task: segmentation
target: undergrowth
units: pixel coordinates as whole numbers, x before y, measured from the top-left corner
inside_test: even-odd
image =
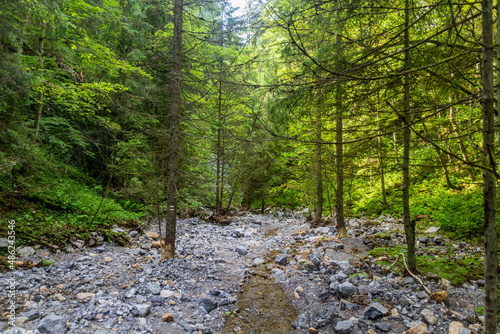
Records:
[[[432,255],[425,254],[416,257],[418,271],[425,276],[438,276],[448,280],[454,285],[460,285],[470,280],[475,280],[483,278],[484,268],[484,262],[479,255],[473,254],[464,256],[463,258],[452,258],[446,254]],[[400,253],[406,254],[406,246],[396,246],[394,247],[377,247],[367,253],[374,257],[383,257],[387,259],[380,262],[381,265],[390,266],[396,259]],[[401,258],[394,267],[394,272],[398,274],[402,274],[407,271]]]
[[[421,215],[429,216],[431,221],[434,221],[448,237],[458,240],[472,240],[477,241],[482,237],[484,220],[482,189],[478,186],[467,189],[457,190],[446,188],[437,180],[424,180],[423,182],[413,185],[410,198],[410,212],[413,217]],[[400,189],[391,188],[387,192],[387,199],[388,205],[382,205],[381,194],[377,194],[366,200],[360,200],[354,209],[354,213],[359,216],[377,217],[381,215],[388,215],[394,217],[401,216],[403,212]]]

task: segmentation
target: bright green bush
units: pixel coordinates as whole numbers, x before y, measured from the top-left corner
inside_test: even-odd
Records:
[[[483,206],[483,201],[481,189],[469,192],[463,191],[453,193],[441,199],[440,209],[434,217],[440,223],[442,230],[446,232],[458,239],[468,239],[482,236],[483,232],[484,217]]]

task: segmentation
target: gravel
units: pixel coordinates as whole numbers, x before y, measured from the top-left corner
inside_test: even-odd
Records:
[[[1,272],[0,277],[0,309],[8,305],[7,288],[11,279],[16,281],[16,315],[24,322],[17,327],[10,328],[6,321],[0,321],[0,331],[7,333],[172,333],[222,333],[226,314],[239,312],[238,297],[250,276],[255,275],[262,266],[269,270],[265,277],[272,284],[278,284],[284,289],[297,311],[297,318],[290,325],[290,332],[303,333],[310,328],[319,329],[320,333],[366,333],[371,329],[377,333],[401,333],[418,324],[421,319],[428,325],[431,333],[447,333],[451,320],[464,324],[463,333],[469,333],[481,326],[473,310],[482,305],[484,281],[471,282],[463,286],[453,287],[445,282],[427,281],[422,277],[425,284],[432,292],[438,292],[445,285],[448,292],[448,307],[461,315],[450,312],[440,304],[429,299],[419,282],[410,277],[400,277],[378,265],[375,259],[369,257],[363,262],[348,253],[366,254],[366,250],[372,241],[367,236],[391,232],[392,240],[379,240],[391,244],[404,241],[402,225],[392,217],[378,217],[379,226],[367,226],[362,219],[353,218],[345,220],[350,238],[337,242],[334,228],[326,227],[311,229],[303,216],[284,211],[273,214],[261,215],[250,214],[235,217],[229,226],[209,224],[195,218],[179,220],[175,260],[161,261],[157,250],[151,248],[152,240],[141,232],[124,230],[131,239],[131,245],[123,247],[105,241],[96,247],[67,247],[72,251],[67,253],[54,253],[46,249],[33,247],[22,252],[34,262],[49,255],[54,262],[50,267]],[[428,240],[436,247],[443,243],[439,236],[434,236]],[[167,313],[173,314],[173,321],[165,322],[160,318]],[[156,221],[145,232],[158,232]],[[265,236],[270,229],[276,229],[280,232]],[[254,316],[267,310],[254,310]]]

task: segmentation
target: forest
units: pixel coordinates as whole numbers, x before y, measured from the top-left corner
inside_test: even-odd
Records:
[[[239,5],[230,1],[180,0],[12,0],[0,3],[0,236],[7,236],[10,221],[15,221],[16,246],[40,244],[57,250],[76,238],[87,242],[95,231],[118,240],[111,230],[113,225],[133,225],[141,221],[165,221],[163,258],[174,258],[177,218],[210,211],[216,221],[240,209],[266,212],[271,208],[308,209],[315,221],[333,221],[340,237],[347,237],[346,218],[392,216],[404,224],[409,269],[418,270],[414,231],[419,224],[435,224],[448,238],[484,245],[485,333],[496,333],[498,249],[496,210],[500,133],[498,109],[500,98],[500,6],[491,1],[359,0],[252,0]]]

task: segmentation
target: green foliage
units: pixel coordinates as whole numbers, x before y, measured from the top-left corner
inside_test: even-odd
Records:
[[[460,285],[470,280],[476,280],[484,277],[484,264],[479,255],[469,255],[459,258],[451,258],[446,254],[439,254],[437,255],[425,255],[417,256],[417,267],[420,272],[425,275],[436,275],[446,279],[455,285]],[[382,261],[378,264],[389,266],[393,263],[399,254],[406,252],[406,247],[402,246],[394,247],[378,247],[368,252],[368,254],[377,257],[383,256],[389,259]],[[395,272],[402,274],[406,271],[402,259],[396,264]]]
[[[479,188],[474,191],[463,191],[451,194],[441,199],[440,209],[434,217],[440,223],[442,230],[447,232],[454,237],[458,239],[468,239],[480,237],[483,233],[484,217],[482,192]]]

